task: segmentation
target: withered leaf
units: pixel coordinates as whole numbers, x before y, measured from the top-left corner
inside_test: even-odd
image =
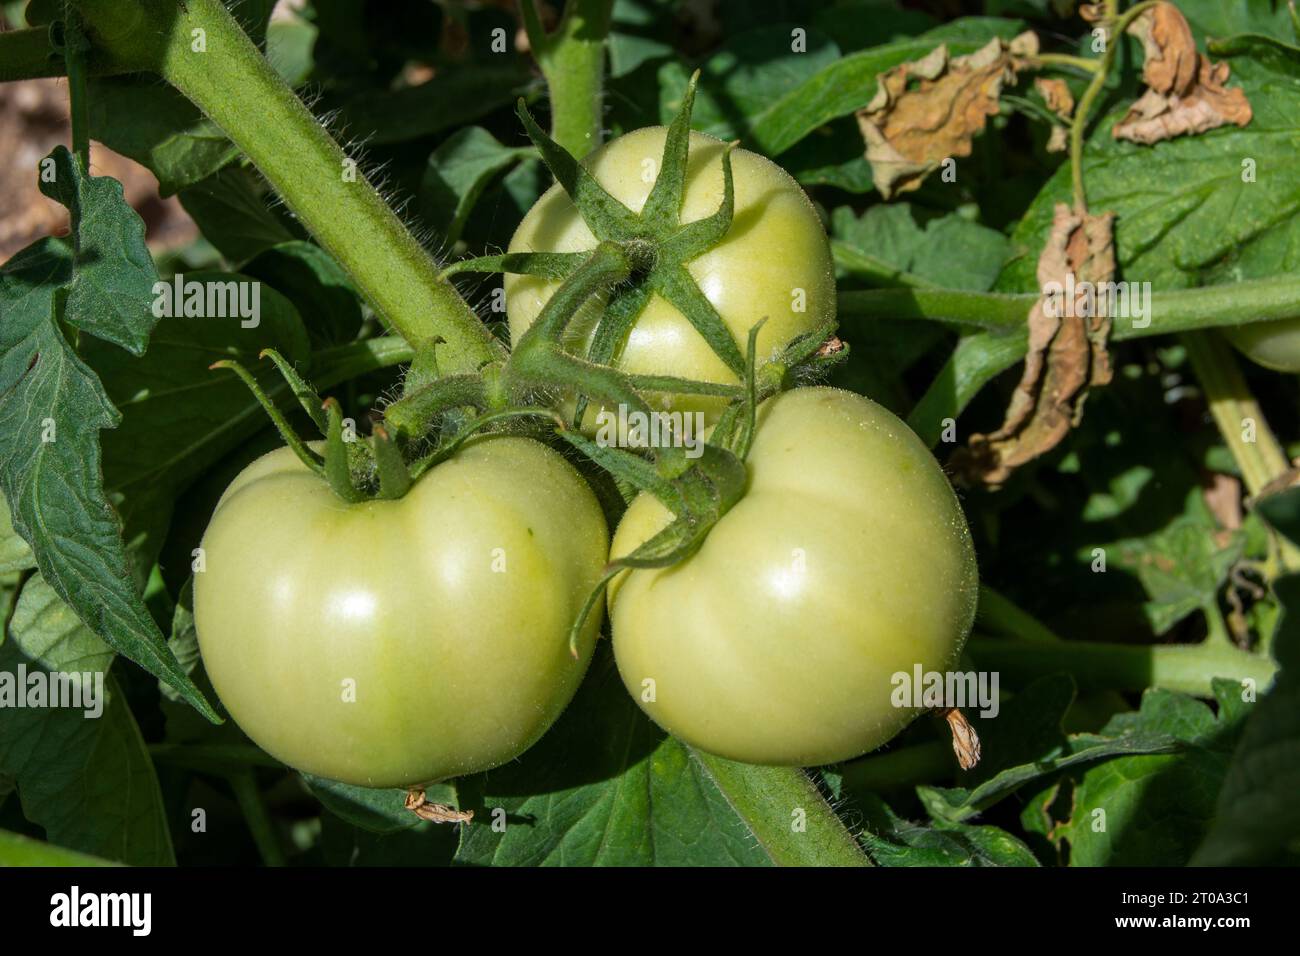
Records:
[[[1027,31],[1008,43],[997,37],[973,54],[950,59],[947,46],[939,46],[924,57],[877,75],[877,91],[870,103],[856,114],[866,145],[866,157],[872,167],[873,181],[883,198],[919,188],[922,181],[948,158],[970,156],[973,137],[983,130],[988,118],[999,113],[998,98],[1004,84],[1015,82],[1017,74],[1038,51],[1037,35]]]
[[[1213,63],[1197,51],[1190,27],[1180,11],[1172,3],[1162,2],[1136,18],[1127,30],[1142,41],[1144,51],[1143,78],[1148,88],[1112,129],[1113,138],[1149,144],[1187,134],[1197,134],[1231,123],[1244,127],[1252,119],[1252,109],[1242,89],[1224,87],[1230,71],[1227,63]]]
[[[1035,78],[1035,87],[1043,98],[1048,108],[1063,120],[1070,120],[1075,104],[1072,93],[1064,80],[1057,78],[1048,78],[1039,76]],[[1047,146],[1048,152],[1062,152],[1068,148],[1069,130],[1067,126],[1054,124]]]
[[[1111,213],[1093,216],[1060,203],[1055,206],[1053,226],[1036,268],[1041,295],[1028,315],[1028,349],[1022,376],[1012,396],[1002,426],[990,435],[976,434],[953,457],[952,466],[959,480],[995,486],[1004,483],[1016,468],[1056,447],[1078,422],[1089,387],[1107,384],[1113,375],[1106,344],[1111,325],[1110,296],[1115,268]]]

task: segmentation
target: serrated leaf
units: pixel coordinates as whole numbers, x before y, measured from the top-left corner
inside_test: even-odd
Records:
[[[310,344],[296,309],[284,296],[262,283],[258,326],[245,328],[240,316],[165,317],[158,321],[148,353],[139,359],[97,343],[87,343],[82,353],[102,379],[106,393],[121,411],[121,425],[103,438],[105,480],[114,491],[154,488],[175,493],[238,443],[266,424],[256,401],[245,386],[227,372],[208,370],[212,362],[230,358],[246,363],[273,396],[287,395],[287,388],[269,361],[258,361],[260,350],[273,347],[304,371],[310,360]],[[237,273],[198,271],[184,274],[185,282],[251,283],[251,278]]]
[[[533,150],[520,147],[506,147],[490,133],[480,127],[469,127],[458,131],[441,144],[430,156],[419,188],[418,203],[422,215],[448,248],[460,237],[466,221],[482,193],[492,179],[515,164],[519,159],[533,155]]]
[[[266,250],[295,239],[290,231],[272,213],[258,191],[255,174],[240,167],[229,167],[181,191],[178,196],[181,205],[199,227],[204,237],[230,262],[241,262],[251,259]]]
[[[1219,588],[1224,584],[1232,567],[1243,555],[1245,539],[1244,532],[1221,532],[1207,515],[1183,515],[1148,537],[1118,542],[1116,563],[1137,576],[1151,598],[1144,607],[1156,635],[1163,634],[1188,615],[1215,604]]]
[[[90,136],[111,149],[136,161],[150,170],[158,180],[160,196],[166,197],[211,175],[238,157],[239,151],[216,124],[209,120],[179,92],[151,77],[107,77],[90,79],[88,86]]]
[[[1292,575],[1275,582],[1274,589],[1285,610],[1273,643],[1280,669],[1272,689],[1256,704],[1242,702],[1241,686],[1223,681],[1220,699],[1222,712],[1230,709],[1228,720],[1238,720],[1248,714],[1241,737],[1227,770],[1209,831],[1191,861],[1195,865],[1231,866],[1295,863],[1300,859],[1300,804],[1296,799],[1300,784],[1300,577]]]
[[[885,867],[937,866],[946,867],[1039,866],[1038,860],[1024,843],[1011,834],[995,826],[943,822],[931,827],[922,826],[901,818],[876,794],[867,794],[859,799],[867,817],[859,836],[875,863]]]
[[[0,330],[0,489],[10,506],[14,528],[33,546],[38,567],[52,587],[94,631],[122,653],[181,690],[189,701],[208,716],[216,715],[179,668],[139,597],[116,514],[106,498],[100,467],[100,430],[115,427],[121,419],[92,369],[81,360],[65,338],[59,323],[60,316],[70,327],[104,332],[117,341],[142,341],[152,320],[148,286],[140,309],[147,318],[134,320],[138,330],[104,329],[102,316],[86,317],[67,308],[56,308],[66,283],[76,283],[72,251],[49,238],[23,250],[0,270],[0,300],[6,319]],[[80,303],[93,302],[103,288],[126,288],[106,270],[122,256],[122,249],[81,243],[80,257],[94,257],[98,281],[84,285]],[[129,229],[110,225],[111,214],[97,207],[100,202],[121,203],[120,185],[116,191],[89,190],[91,207],[81,213],[100,222],[95,235],[125,235]],[[122,265],[127,287],[141,284],[134,260]],[[143,250],[143,226],[139,225],[132,260]],[[129,207],[121,204],[117,215],[135,217]],[[72,188],[80,203],[88,194]]]
[[[860,218],[848,207],[839,207],[833,212],[831,232],[834,238],[837,264],[853,275],[862,275],[880,285],[921,284],[983,292],[991,288],[999,273],[1008,245],[1004,235],[954,213],[940,216],[928,216],[906,202],[871,206]]]
[[[1182,744],[1176,754],[1127,756],[1088,769],[1075,785],[1071,820],[1057,829],[1057,836],[1069,842],[1071,866],[1126,865],[1183,866],[1207,832],[1226,771],[1231,749],[1240,731],[1240,716],[1221,707],[1217,719],[1205,703],[1169,691],[1147,690],[1139,712],[1115,716],[1102,730],[1103,736],[1119,731],[1128,735],[1160,734],[1172,737]]]
[[[592,670],[574,702],[546,736],[516,762],[459,783],[463,808],[476,809],[475,822],[463,828],[458,863],[501,865],[763,865],[771,862],[708,776],[681,745],[658,730],[631,701],[608,655],[593,661]],[[504,811],[504,833],[490,826],[497,807]]]
[[[112,649],[96,637],[38,574],[26,583],[11,622],[9,639],[0,649],[0,674],[18,675],[20,664],[28,673],[101,674],[104,694],[102,715],[90,717],[85,710],[46,706],[6,709],[0,725],[0,773],[15,778],[26,819],[43,827],[50,841],[68,848],[136,865],[169,865],[175,863],[159,785],[138,727],[115,681],[106,673],[113,659]]]
[[[122,184],[110,177],[84,176],[71,152],[58,145],[41,165],[40,192],[67,207],[70,213],[72,257],[64,319],[74,327],[139,355],[145,350],[155,319],[149,308],[157,273],[145,242],[144,223],[124,200]]]

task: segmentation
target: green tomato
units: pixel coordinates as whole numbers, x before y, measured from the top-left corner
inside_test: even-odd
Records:
[[[757,355],[765,360],[797,337],[835,319],[836,294],[829,242],[814,207],[795,181],[781,168],[758,154],[737,148],[732,153],[735,207],[732,228],[718,245],[691,261],[687,268],[734,337],[743,355],[751,326],[766,317],[757,339]],[[662,297],[653,295],[632,329],[621,354],[619,368],[631,374],[668,375],[731,385],[738,381],[686,318]],[[627,208],[640,213],[654,183],[667,131],[665,127],[647,127],[622,136],[590,154],[583,162],[599,183]],[[593,249],[598,242],[567,195],[557,183],[527,213],[510,242],[509,252],[573,252]],[[723,198],[722,141],[693,131],[680,221],[694,221],[715,214]],[[517,343],[561,283],[529,275],[506,275],[504,288],[512,343]],[[671,406],[674,411],[701,411],[711,421],[726,403],[720,399],[700,396],[676,396]],[[593,298],[575,317],[570,330],[577,341],[589,341],[603,304]],[[595,408],[583,423],[588,430],[595,428]],[[655,407],[670,407],[661,395]]]
[[[615,655],[624,684],[653,720],[684,741],[724,757],[762,765],[809,766],[851,759],[892,739],[921,710],[893,705],[893,674],[953,669],[974,619],[978,585],[976,561],[967,525],[953,490],[930,452],[903,421],[861,396],[828,387],[792,390],[762,404],[748,465],[750,475],[746,496],[722,517],[695,554],[672,568],[628,570],[612,582],[609,595]],[[624,556],[671,521],[671,513],[645,493],[633,501],[615,534],[611,554]]]
[[[1230,342],[1245,356],[1259,365],[1275,371],[1291,373],[1300,372],[1300,319],[1286,319],[1277,321],[1260,322],[1222,330]]]
[[[287,448],[271,452],[244,469],[222,496],[203,539],[205,569],[194,578],[195,622],[201,654],[214,688],[234,720],[259,746],[293,768],[368,788],[417,786],[487,769],[514,758],[539,738],[571,700],[590,659],[600,623],[599,608],[590,618],[572,658],[568,631],[607,561],[608,528],[590,488],[561,456],[538,442],[518,437],[486,437],[471,441],[452,458],[428,471],[402,499],[345,504]]]

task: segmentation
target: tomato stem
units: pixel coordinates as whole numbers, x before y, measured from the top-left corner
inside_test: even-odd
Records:
[[[571,153],[581,157],[599,146],[602,140],[605,55],[605,44],[612,17],[613,0],[570,0],[565,4],[562,19],[554,33],[547,35],[533,0],[523,0],[521,5],[525,27],[533,54],[547,81],[552,111],[552,138]]]
[[[328,423],[324,461],[324,475],[336,495],[345,502],[354,503],[364,500],[365,496],[352,482],[348,448],[350,443],[344,434],[342,410],[337,400],[329,397],[323,404]]]
[[[325,470],[320,457],[306,445],[293,429],[275,404],[261,387],[254,376],[240,363],[234,360],[221,360],[208,367],[212,370],[225,369],[235,372],[249,389],[272,422],[283,440],[305,466],[317,474],[323,476]]]
[[[1260,693],[1271,683],[1278,667],[1269,657],[1244,651],[1225,643],[1214,642],[1197,644],[1151,645],[1112,644],[1070,640],[1052,644],[974,636],[965,649],[978,668],[998,671],[1007,684],[1023,685],[1044,674],[1065,671],[1072,675],[1081,691],[1098,690],[1142,691],[1151,686],[1202,697],[1213,697],[1211,682],[1215,677],[1241,681],[1252,680]]]
[[[1181,336],[1191,365],[1202,386],[1211,415],[1241,474],[1249,495],[1256,496],[1265,493],[1271,483],[1291,470],[1291,464],[1269,425],[1260,406],[1252,394],[1227,344],[1210,331]],[[1300,547],[1276,532],[1270,532],[1271,543],[1286,570],[1300,569]]]
[[[272,68],[219,0],[188,0],[184,7],[170,0],[76,0],[96,49],[137,70],[158,73],[199,107],[238,145],[304,224],[355,281],[378,315],[413,345],[441,336],[446,340],[446,365],[452,370],[469,370],[500,356],[504,350],[451,285],[439,279],[437,265],[350,158]],[[196,35],[205,37],[201,48],[196,47]]]

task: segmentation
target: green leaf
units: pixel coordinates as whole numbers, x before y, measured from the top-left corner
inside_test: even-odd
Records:
[[[917,825],[896,815],[880,797],[868,793],[860,801],[867,818],[859,836],[876,864],[886,867],[919,867],[1039,866],[1038,860],[1024,843],[1006,831],[994,826],[941,822],[932,827]]]
[[[770,25],[753,28],[728,39],[719,50],[701,65],[701,75],[695,108],[694,127],[722,139],[748,138],[782,96],[840,59],[840,50],[830,39],[816,29],[807,30],[805,53],[792,50],[791,28],[784,25]],[[671,62],[659,69],[660,106],[661,122],[667,125],[679,111],[687,89],[690,71],[680,63]]]
[[[0,494],[0,575],[31,569],[36,566],[30,547],[24,539],[14,531],[8,507]],[[0,632],[0,643],[4,640]]]
[[[239,151],[215,123],[209,120],[179,92],[151,77],[107,77],[92,79],[88,84],[90,135],[96,140],[148,168],[158,178],[160,195],[167,197],[212,175],[238,157]]]
[[[84,176],[74,156],[60,145],[42,162],[41,193],[69,208],[71,222],[72,263],[63,318],[75,328],[115,344],[137,355],[143,353],[155,320],[149,309],[157,273],[144,239],[144,223],[124,200],[122,184],[110,177]]]
[[[68,203],[77,237],[74,250],[53,239],[43,240],[17,254],[0,271],[0,306],[6,318],[0,330],[0,490],[10,507],[14,527],[33,548],[39,569],[53,588],[99,636],[120,652],[182,691],[189,702],[213,720],[217,717],[168,652],[164,638],[140,600],[117,517],[106,496],[100,469],[100,430],[115,427],[121,419],[97,377],[65,338],[64,326],[85,332],[140,354],[155,320],[150,308],[155,271],[144,241],[144,225],[123,199],[121,185],[112,179],[84,177],[72,156],[60,146],[51,155],[57,181],[41,183],[47,194]]]
[[[1280,492],[1263,497],[1256,503],[1255,510],[1259,512],[1267,523],[1293,542],[1300,543],[1300,487],[1292,487]]]
[[[405,807],[406,791],[399,789],[376,789],[354,786],[303,773],[301,775],[311,791],[325,807],[341,819],[360,829],[377,834],[390,834],[415,827],[423,821]],[[448,785],[426,788],[428,801],[452,805],[456,803],[454,787]]]
[[[43,828],[51,842],[80,851],[136,865],[169,865],[175,862],[158,780],[137,725],[115,681],[107,673],[114,654],[55,593],[39,575],[30,579],[23,589],[10,626],[9,640],[0,648],[0,674],[17,675],[21,665],[29,675],[59,673],[100,674],[105,694],[101,716],[91,717],[87,710],[45,706],[6,709],[0,724],[0,773],[15,778],[25,817]]]
[[[1251,104],[1254,118],[1244,129],[1232,126],[1145,146],[1113,139],[1110,129],[1128,108],[1125,102],[1097,122],[1084,148],[1084,177],[1090,210],[1116,212],[1115,237],[1119,269],[1127,281],[1146,281],[1163,290],[1270,276],[1300,268],[1300,173],[1293,162],[1298,138],[1296,116],[1300,106],[1300,65],[1233,58],[1230,86],[1241,86]],[[996,286],[1001,291],[1036,291],[1035,264],[1047,237],[1055,203],[1070,201],[1070,171],[1065,163],[1036,197],[1013,233],[1010,255]],[[1243,181],[1247,161],[1254,165],[1254,181]]]
[[[1117,543],[1115,563],[1138,577],[1151,599],[1144,607],[1155,633],[1160,636],[1190,614],[1216,605],[1219,588],[1225,583],[1231,569],[1243,555],[1245,535],[1242,531],[1222,532],[1208,514],[1180,516],[1155,533],[1140,539],[1131,539]]]
[[[963,823],[1028,784],[1073,767],[1128,754],[1169,752],[1179,746],[1178,738],[1166,732],[1155,732],[1146,727],[1112,728],[1101,734],[1065,735],[1060,726],[1074,698],[1074,681],[1066,674],[1044,677],[1004,704],[996,718],[972,717],[990,758],[967,776],[967,786],[952,788],[922,786],[916,790],[927,810],[938,822]],[[1034,733],[1024,733],[1027,727],[1037,728]]]
[[[475,810],[475,821],[463,829],[458,863],[505,865],[762,865],[771,862],[707,774],[680,744],[657,729],[632,702],[607,654],[593,662],[592,670],[574,702],[544,738],[518,760],[481,776],[459,781],[463,808]]]
[[[482,127],[469,127],[458,131],[441,144],[430,156],[419,188],[418,205],[422,215],[448,249],[459,238],[467,219],[485,188],[496,176],[509,168],[522,158],[533,155],[533,149],[521,147],[506,147]]]
[[[366,867],[376,866],[393,867],[424,867],[449,865],[453,860],[459,836],[458,827],[445,824],[418,821],[416,826],[387,833],[377,833],[351,824],[331,812],[322,816],[320,846],[325,863],[335,866]]]
[[[100,867],[115,865],[110,861],[80,853],[4,830],[0,830],[0,867]]]
[[[500,65],[463,67],[442,72],[435,78],[413,87],[364,93],[350,100],[344,107],[343,114],[349,134],[369,143],[386,144],[420,138],[467,124],[513,102],[530,91],[534,81],[526,65],[520,60]]]
[[[181,191],[178,198],[186,212],[193,218],[206,239],[230,262],[241,262],[251,259],[266,250],[296,238],[268,208],[262,197],[256,174],[239,167],[230,167]]]
[[[989,290],[997,279],[1008,245],[1006,236],[955,213],[929,217],[906,202],[874,205],[857,218],[850,207],[837,207],[832,216],[832,232],[837,264],[851,275],[860,275],[878,285],[927,285],[981,292]]]
[[[724,82],[723,103],[743,102],[749,104],[743,129],[737,129],[730,110],[725,114],[720,106],[711,106],[712,77],[722,73],[735,53],[726,49],[705,64],[698,106],[700,127],[722,138],[742,138],[747,145],[774,156],[784,152],[820,126],[862,108],[875,95],[877,75],[903,63],[923,57],[944,41],[953,56],[973,53],[996,35],[1008,39],[1024,27],[1019,21],[990,18],[963,18],[961,31],[934,30],[915,39],[878,46],[842,57],[829,41],[818,47],[814,61],[813,32],[809,36],[809,54],[791,54],[789,30],[784,30],[784,53],[773,46],[770,52],[776,59],[768,76],[743,93]],[[674,63],[661,68],[662,112],[675,110],[675,99],[685,88],[685,69]],[[752,67],[737,67],[732,74],[751,76]],[[814,72],[803,73],[808,64],[820,67]],[[710,109],[716,110],[712,126],[708,118]],[[762,97],[750,94],[755,88],[763,91]],[[776,44],[776,36],[762,42]]]
[[[1088,769],[1074,787],[1071,818],[1055,832],[1071,844],[1070,863],[1074,866],[1125,865],[1184,866],[1209,829],[1234,743],[1240,731],[1241,708],[1221,705],[1217,719],[1206,704],[1184,695],[1149,689],[1143,696],[1140,712],[1117,715],[1101,730],[1103,735],[1119,732],[1127,735],[1158,734],[1171,736],[1183,744],[1176,754],[1122,757]],[[1240,694],[1241,687],[1233,682],[1216,681],[1216,692]]]
[[[301,317],[314,344],[324,346],[341,344],[354,340],[363,320],[358,291],[347,274],[328,253],[312,242],[293,240],[266,249],[241,267],[241,273],[265,282],[288,298]]]
[[[1273,644],[1281,668],[1272,689],[1256,704],[1242,703],[1242,687],[1226,680],[1218,690],[1222,708],[1227,703],[1248,715],[1237,747],[1231,758],[1208,833],[1191,860],[1192,864],[1219,866],[1264,865],[1300,862],[1300,807],[1295,798],[1300,789],[1300,613],[1300,577],[1292,575],[1275,582],[1274,589],[1285,610]]]
[[[155,550],[173,498],[230,450],[265,426],[266,419],[250,391],[230,372],[208,370],[213,361],[235,358],[254,370],[263,389],[281,404],[293,400],[288,387],[271,362],[257,360],[261,350],[273,347],[304,370],[310,361],[310,344],[294,305],[273,289],[261,285],[259,325],[245,329],[239,317],[165,317],[159,321],[147,355],[137,359],[96,342],[87,342],[83,354],[103,380],[105,392],[121,410],[121,426],[103,436],[104,481],[117,497],[130,539],[144,534],[152,539],[149,545],[136,541],[147,553]],[[248,277],[232,273],[200,271],[183,275],[186,282],[252,282]]]

